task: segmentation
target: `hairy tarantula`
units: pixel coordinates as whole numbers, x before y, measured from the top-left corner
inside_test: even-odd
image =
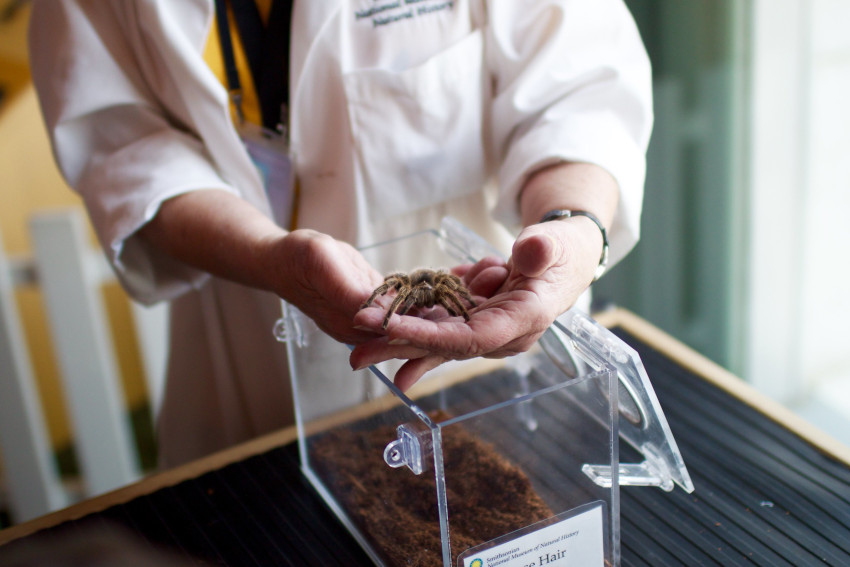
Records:
[[[431,308],[438,304],[443,306],[451,316],[462,315],[468,321],[469,315],[461,300],[465,299],[472,308],[476,306],[469,292],[463,284],[460,278],[443,270],[434,270],[422,268],[415,270],[408,274],[399,272],[388,275],[381,286],[375,289],[371,296],[364,303],[361,308],[368,307],[378,296],[386,294],[392,289],[396,290],[397,294],[387,311],[381,328],[386,329],[393,313],[404,314],[413,307]]]

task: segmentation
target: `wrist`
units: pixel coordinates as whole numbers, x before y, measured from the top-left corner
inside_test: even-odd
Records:
[[[266,281],[264,287],[290,303],[295,302],[295,295],[294,291],[298,285],[297,281],[305,268],[304,262],[309,253],[305,249],[313,231],[303,229],[299,229],[272,236],[264,243],[261,254],[262,259],[260,263],[266,267]]]
[[[554,221],[566,220],[581,221],[586,218],[584,224],[589,227],[593,224],[598,234],[597,239],[601,236],[601,247],[593,277],[593,282],[597,281],[604,273],[607,267],[609,250],[609,243],[606,229],[600,220],[594,214],[581,210],[555,209],[548,212],[540,219],[539,224]]]

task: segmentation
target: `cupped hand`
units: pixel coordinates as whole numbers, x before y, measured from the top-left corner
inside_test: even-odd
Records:
[[[380,334],[363,328],[355,328],[354,317],[363,302],[383,280],[383,276],[373,268],[355,248],[348,244],[313,230],[299,229],[288,234],[280,243],[282,264],[280,270],[278,294],[316,322],[319,328],[336,340],[355,345],[374,338]]]
[[[362,343],[352,351],[350,362],[354,369],[391,359],[406,359],[393,380],[403,390],[410,387],[423,375],[448,360],[462,360],[476,357],[501,358],[527,351],[559,315],[571,307],[591,282],[602,249],[598,239],[598,229],[586,219],[578,218],[529,226],[521,233],[514,244],[512,256],[506,263],[490,258],[470,266],[461,266],[456,269],[476,299],[478,306],[469,311],[469,322],[460,317],[422,317],[392,315],[385,336]],[[359,327],[380,331],[384,313],[381,309],[371,307],[357,312],[353,322]]]

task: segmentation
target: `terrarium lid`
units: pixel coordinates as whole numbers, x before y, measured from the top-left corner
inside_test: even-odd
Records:
[[[576,352],[583,361],[595,369],[606,367],[615,369],[618,379],[618,409],[620,418],[618,426],[619,436],[644,456],[645,462],[633,465],[620,465],[619,480],[620,485],[653,485],[669,491],[673,489],[673,482],[688,492],[692,492],[694,487],[687,469],[639,354],[628,344],[587,315],[575,308],[560,316],[541,339],[541,345],[556,365],[572,352]]]
[[[695,488],[640,357],[632,347],[586,314],[574,308],[561,315],[540,339],[541,347],[557,366],[568,375],[575,376],[582,374],[582,361],[595,370],[610,368],[616,371],[618,378],[619,435],[644,456],[646,462],[633,465],[620,465],[618,478],[621,485],[653,485],[671,491],[674,483],[690,493]],[[462,262],[476,261],[487,256],[502,256],[496,249],[473,231],[451,217],[445,217],[441,226],[441,247]],[[611,471],[600,466],[587,474],[598,474],[597,482],[601,484],[610,480]],[[581,362],[575,360],[575,354],[580,358]]]

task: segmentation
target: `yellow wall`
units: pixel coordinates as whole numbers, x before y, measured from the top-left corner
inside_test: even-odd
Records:
[[[31,250],[27,220],[34,211],[58,207],[81,206],[81,200],[65,184],[55,166],[39,111],[36,96],[29,80],[26,42],[27,8],[23,8],[9,22],[0,22],[0,84],[6,94],[0,102],[0,234],[8,256],[28,256]],[[62,400],[61,387],[41,296],[37,289],[24,288],[17,292],[17,300],[31,360],[44,405],[50,434],[55,446],[60,447],[69,442],[69,426]],[[104,290],[104,297],[112,327],[118,361],[129,406],[138,408],[147,398],[128,300],[117,284],[108,284]]]

